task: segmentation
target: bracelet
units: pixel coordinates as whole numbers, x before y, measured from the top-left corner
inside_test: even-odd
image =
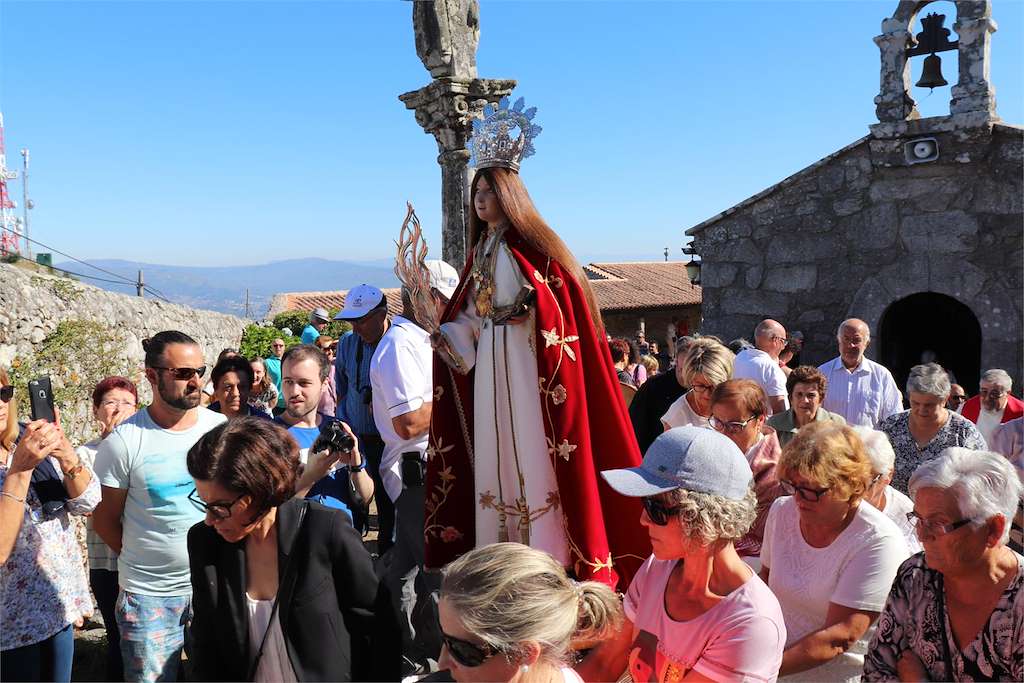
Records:
[[[67,479],[74,480],[79,473],[85,468],[84,464],[79,457],[77,464],[67,471],[62,470],[63,474]]]
[[[0,491],[0,496],[5,496],[10,498],[22,504],[25,504],[25,498],[20,498],[16,496],[5,491]]]
[[[349,465],[348,468],[350,474],[359,472],[364,471],[366,467],[366,463],[365,459],[357,466]]]

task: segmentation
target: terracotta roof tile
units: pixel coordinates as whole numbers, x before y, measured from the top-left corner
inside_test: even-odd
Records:
[[[624,310],[699,305],[702,300],[702,291],[699,285],[692,284],[688,279],[684,263],[680,262],[654,262],[594,263],[584,267],[602,311]]]
[[[584,267],[602,311],[612,311],[699,305],[702,299],[701,288],[690,283],[683,262],[671,262],[594,263]],[[321,292],[295,292],[281,293],[274,296],[267,317],[289,310],[311,311],[319,306],[330,309],[343,307],[346,291],[325,291]],[[402,310],[400,288],[385,288],[384,292],[388,300],[389,311],[393,314],[399,314]]]

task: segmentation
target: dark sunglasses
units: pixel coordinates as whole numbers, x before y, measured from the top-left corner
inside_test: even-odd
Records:
[[[195,487],[188,496],[188,500],[194,505],[194,507],[205,514],[209,513],[215,518],[223,520],[229,518],[232,514],[231,508],[247,494],[242,494],[229,503],[215,503],[207,504],[199,497]]]
[[[655,497],[643,497],[641,501],[648,517],[654,525],[665,526],[668,524],[670,516],[678,513],[679,507],[667,507],[662,501]]]
[[[462,666],[473,668],[479,666],[492,656],[500,652],[499,649],[486,644],[476,644],[450,636],[441,631],[442,641],[452,658]]]
[[[783,490],[786,494],[791,496],[798,493],[803,500],[810,502],[816,502],[832,488],[828,487],[821,489],[813,489],[808,487],[798,486],[786,480],[780,480],[780,484]]]
[[[206,365],[195,368],[184,367],[178,368],[163,367],[157,366],[151,366],[156,370],[167,371],[171,372],[174,379],[181,381],[186,381],[191,380],[194,375],[202,379],[206,371]]]
[[[14,386],[4,386],[0,388],[0,401],[7,403],[11,401],[14,395]]]

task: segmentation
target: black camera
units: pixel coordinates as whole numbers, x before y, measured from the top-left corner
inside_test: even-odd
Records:
[[[420,452],[415,451],[402,453],[401,458],[400,470],[402,478],[403,488],[410,488],[422,486],[425,482],[425,463],[422,461]]]
[[[366,386],[359,390],[362,402],[365,405],[370,405],[372,402],[372,386]]]
[[[311,447],[309,452],[314,453],[326,450],[338,452],[349,453],[356,447],[355,437],[345,430],[340,421],[332,420],[323,423],[318,437]]]

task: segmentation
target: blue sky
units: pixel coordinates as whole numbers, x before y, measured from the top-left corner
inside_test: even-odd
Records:
[[[187,265],[234,265],[308,256],[360,260],[390,257],[407,198],[413,202],[439,252],[439,171],[435,141],[421,130],[396,96],[427,84],[430,80],[414,50],[410,2],[53,2],[5,0],[0,4],[0,107],[5,115],[8,167],[21,168],[20,147],[31,148],[32,235],[79,258],[119,258]],[[679,260],[684,230],[862,136],[875,120],[873,99],[878,89],[878,51],[872,40],[897,1],[524,2],[481,0],[480,77],[515,78],[544,129],[521,173],[540,211],[581,258],[660,259],[665,246]],[[995,0],[992,76],[1002,119],[1024,124],[1020,45],[1024,45],[1024,2]],[[914,92],[925,116],[948,112],[948,88]],[[955,13],[951,2],[937,2],[926,10],[946,13],[949,28]],[[945,78],[955,82],[955,55],[943,53]],[[20,200],[20,181],[13,181],[10,193]]]

